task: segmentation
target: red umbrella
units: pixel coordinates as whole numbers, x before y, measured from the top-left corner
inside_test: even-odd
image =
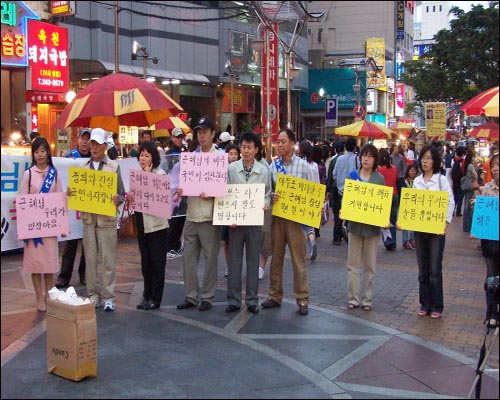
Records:
[[[439,140],[444,141],[443,140],[448,142],[452,141],[456,141],[460,139],[460,132],[451,129],[447,129],[445,134],[444,134],[433,136],[430,139],[434,142],[441,141]]]
[[[126,74],[118,73],[113,73],[97,80],[78,93],[74,100],[64,110],[54,126],[58,129],[65,129],[70,126],[100,127],[106,130],[117,133],[120,125],[125,126],[150,126],[161,120],[178,114],[183,109],[165,93],[149,82]]]
[[[473,128],[467,136],[475,138],[486,138],[490,140],[499,140],[499,125],[493,122],[488,122]]]
[[[499,86],[496,86],[481,93],[477,95],[468,101],[460,107],[460,110],[465,112],[468,116],[483,115],[493,117],[499,117]]]

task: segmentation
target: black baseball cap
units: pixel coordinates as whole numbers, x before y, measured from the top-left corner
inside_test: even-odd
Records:
[[[200,129],[208,129],[211,131],[215,130],[215,126],[212,120],[207,116],[204,116],[200,118],[196,127],[195,126],[195,130]]]

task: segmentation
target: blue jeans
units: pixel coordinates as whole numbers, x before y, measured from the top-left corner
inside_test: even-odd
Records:
[[[402,239],[404,244],[410,240],[414,240],[415,234],[415,233],[416,232],[412,231],[403,230],[402,233]]]
[[[444,307],[443,300],[442,267],[442,261],[445,244],[445,235],[441,235],[419,232],[415,232],[416,248],[416,252],[419,271],[418,279],[419,283],[419,300],[421,305],[421,309],[427,312],[442,312]]]

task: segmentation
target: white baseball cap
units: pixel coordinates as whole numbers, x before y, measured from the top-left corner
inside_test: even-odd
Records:
[[[176,128],[173,128],[171,134],[172,132],[172,136],[176,137],[183,136],[184,134],[184,133],[181,128],[177,127],[174,127]]]
[[[224,132],[222,132],[219,137],[219,140],[222,142],[232,141],[235,140],[235,136],[230,135],[230,133],[226,131]]]
[[[90,141],[95,141],[100,144],[102,144],[107,143],[108,137],[108,132],[101,128],[95,128],[91,130]]]

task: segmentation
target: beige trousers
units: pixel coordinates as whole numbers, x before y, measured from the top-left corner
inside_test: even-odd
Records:
[[[117,243],[117,231],[116,226],[106,227],[98,227],[96,215],[92,215],[92,224],[83,224],[83,247],[85,250],[85,258],[86,266],[85,277],[87,290],[89,297],[98,298],[103,300],[114,299],[114,289],[116,278],[116,270],[115,259]],[[102,277],[100,285],[97,279],[97,273],[99,260],[100,260],[102,271]]]
[[[348,302],[357,306],[371,306],[373,302],[373,283],[376,271],[376,265],[377,247],[380,236],[365,237],[349,233],[347,269],[348,277]],[[363,279],[363,295],[360,296],[361,262],[364,268]]]
[[[272,258],[270,272],[270,283],[269,296],[281,304],[283,296],[283,287],[282,283],[283,277],[283,264],[287,244],[291,254],[294,273],[294,292],[297,304],[309,304],[309,289],[306,263],[305,259],[306,255],[306,246],[305,237],[302,230],[301,224],[278,217],[272,216]]]

